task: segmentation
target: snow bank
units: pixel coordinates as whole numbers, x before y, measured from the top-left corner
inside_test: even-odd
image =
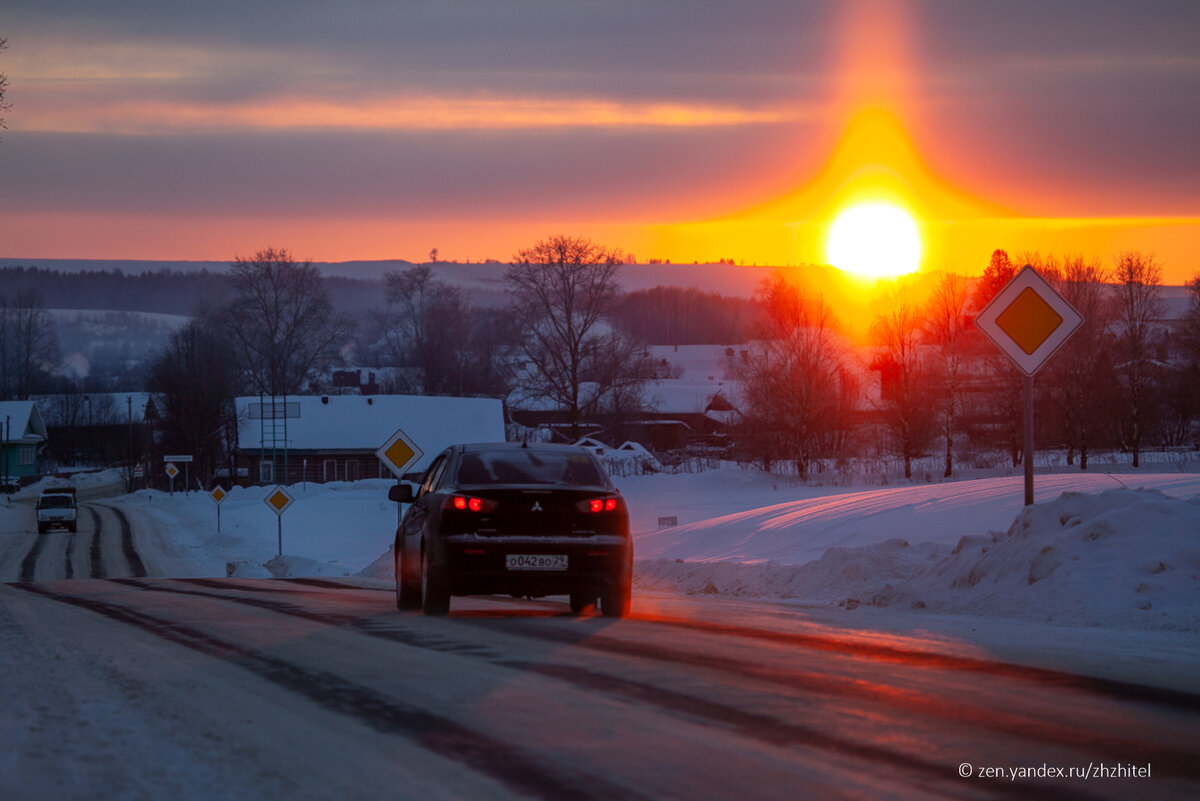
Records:
[[[205,493],[164,493],[154,489],[104,500],[137,518],[137,529],[153,533],[158,573],[174,576],[224,576],[255,577],[342,576],[358,574],[391,546],[396,525],[397,507],[386,498],[391,479],[374,479],[354,482],[296,485],[287,488],[296,501],[282,515],[282,531],[274,511],[263,500],[274,487],[234,487],[220,504],[220,530],[217,529],[217,504]]]
[[[875,607],[922,614],[937,612],[1069,625],[1200,631],[1200,475],[1171,473],[1129,475],[1084,474],[1037,476],[1037,506],[1022,508],[1022,477],[997,477],[952,483],[856,491],[808,486],[755,471],[722,470],[696,474],[633,476],[617,480],[630,505],[635,544],[637,589],[791,601],[837,608]],[[153,574],[173,576],[362,576],[390,579],[397,507],[386,499],[390,479],[290,486],[296,501],[284,514],[280,556],[276,515],[263,501],[269,487],[234,488],[221,505],[221,528],[216,530],[216,505],[207,494],[148,491],[93,502],[115,505],[131,515]],[[15,531],[28,523],[28,506],[0,506]],[[1134,481],[1150,490],[1115,489]]]
[[[797,566],[770,562],[759,564],[659,560],[638,564],[638,588],[753,597],[791,598],[816,603],[836,603],[851,610],[860,604],[1050,622],[1055,624],[1190,631],[1200,630],[1200,495],[1184,502],[1154,490],[1110,490],[1098,494],[1066,493],[1054,501],[1023,509],[1007,531],[961,537],[954,546],[936,543],[911,544],[900,538],[858,547],[832,547],[818,560]]]
[[[919,571],[906,580],[884,588],[870,602],[882,606],[901,604],[934,610],[1036,620],[1077,625],[1200,631],[1200,495],[1186,501],[1169,498],[1156,491],[1115,490],[1096,495],[1067,493],[1054,502],[1025,509],[1005,534],[994,535],[992,543],[982,538],[965,538],[949,557]]]

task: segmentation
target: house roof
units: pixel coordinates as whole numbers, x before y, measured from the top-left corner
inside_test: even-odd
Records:
[[[716,394],[728,392],[733,383],[728,376],[725,361],[729,358],[728,354],[740,351],[745,346],[686,345],[682,346],[650,346],[646,351],[654,362],[674,366],[679,371],[676,377],[648,381],[643,388],[641,401],[645,407],[664,414],[702,414]],[[507,399],[509,408],[529,412],[562,411],[562,406],[548,399],[531,396],[519,387],[511,393]],[[594,383],[584,382],[580,384],[581,404],[588,402],[597,389]]]
[[[502,401],[491,399],[389,395],[332,395],[327,396],[289,396],[276,398],[275,438],[279,448],[285,443],[284,424],[286,420],[286,443],[290,450],[319,451],[375,451],[386,443],[398,429],[402,429],[424,454],[413,469],[423,469],[444,447],[465,442],[500,442],[506,439]],[[239,448],[244,451],[255,451],[272,445],[271,401],[260,404],[260,397],[236,398]]]
[[[3,428],[0,438],[8,442],[20,442],[24,444],[37,444],[47,440],[47,431],[35,401],[0,401],[0,424]]]

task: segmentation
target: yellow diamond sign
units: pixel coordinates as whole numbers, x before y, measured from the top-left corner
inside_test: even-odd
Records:
[[[277,485],[264,499],[265,503],[274,510],[277,515],[281,515],[294,501],[294,497],[289,494],[283,487]]]
[[[165,469],[165,473],[172,479],[178,475],[180,471],[173,463],[167,463]]]
[[[403,430],[397,430],[376,452],[377,456],[398,479],[421,459],[423,452]]]
[[[1027,354],[1033,354],[1064,320],[1034,289],[1026,287],[1008,307],[996,317],[996,324]]]
[[[209,493],[211,498],[219,505],[228,494],[219,486],[217,486]]]
[[[1075,331],[1084,319],[1032,266],[1026,265],[984,308],[976,319],[976,326],[986,335],[1027,375],[1033,375],[1045,362]]]

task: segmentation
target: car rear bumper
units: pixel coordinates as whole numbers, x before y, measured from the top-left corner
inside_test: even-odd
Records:
[[[538,596],[568,594],[582,590],[597,593],[628,579],[631,562],[631,544],[628,538],[603,535],[583,538],[511,537],[481,537],[473,535],[450,536],[444,541],[446,573],[452,595],[503,594]],[[565,567],[561,560],[537,559],[517,559],[524,565],[513,567],[510,557],[565,557]],[[554,569],[529,568],[539,562],[557,562]]]

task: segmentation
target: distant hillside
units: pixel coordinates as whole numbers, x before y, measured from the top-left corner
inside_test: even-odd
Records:
[[[0,258],[0,286],[8,297],[29,289],[36,289],[50,308],[150,312],[193,316],[200,302],[217,303],[228,297],[227,262],[41,259],[31,260]],[[732,297],[748,298],[771,268],[706,265],[637,264],[624,266],[619,277],[627,292],[663,286],[691,287]],[[326,278],[335,306],[354,315],[382,305],[381,278],[388,272],[406,270],[416,265],[402,260],[313,263]],[[435,267],[439,278],[464,290],[470,304],[495,307],[507,301],[502,283],[507,265],[498,262],[474,263],[439,262]]]
[[[225,275],[205,271],[181,272],[165,269],[137,274],[128,274],[116,269],[106,270],[63,271],[57,268],[33,267],[0,267],[0,288],[9,299],[31,290],[36,291],[47,308],[107,311],[146,312],[180,315],[193,315],[201,303],[219,303],[230,294]]]
[[[90,269],[74,269],[61,262],[61,266],[0,266],[0,292],[11,298],[30,290],[36,291],[47,308],[101,311],[154,313],[194,316],[200,308],[221,305],[231,297],[232,292],[225,269],[212,271],[205,269],[178,271],[169,267],[161,267],[155,271],[127,272],[120,268],[100,269],[95,262]],[[382,289],[379,281],[326,275],[326,283],[335,307],[354,316],[381,305]]]
[[[0,258],[0,270],[10,267],[37,267],[48,270],[69,273],[118,271],[128,276],[167,271],[177,274],[205,272],[219,274],[227,272],[231,261],[141,260],[37,259]],[[403,260],[388,260],[384,261],[358,261],[331,263],[323,262],[312,262],[324,275],[360,279],[379,279],[386,271],[406,269],[414,264]]]

